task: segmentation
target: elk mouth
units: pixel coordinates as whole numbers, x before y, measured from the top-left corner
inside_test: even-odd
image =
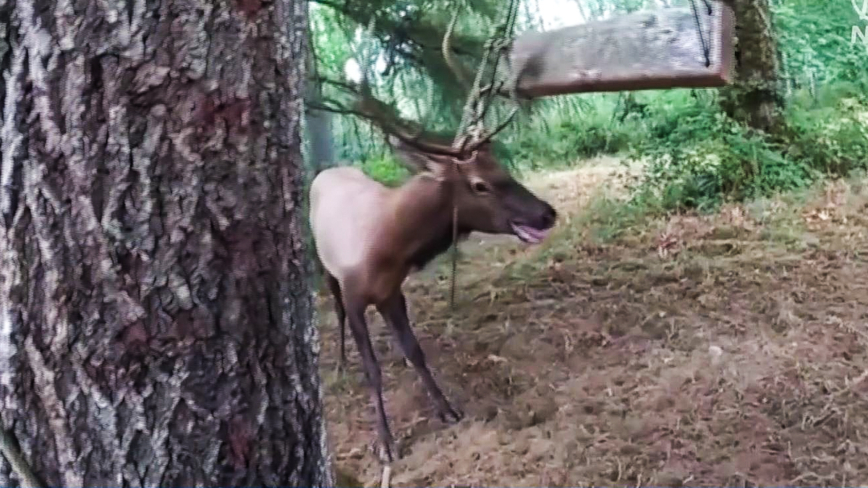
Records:
[[[540,229],[527,225],[510,222],[510,225],[514,234],[523,242],[531,244],[538,244],[546,238],[550,229]]]

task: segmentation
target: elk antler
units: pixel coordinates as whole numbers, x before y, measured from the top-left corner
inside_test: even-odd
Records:
[[[469,97],[466,103],[460,126],[452,147],[462,154],[474,153],[478,148],[487,143],[510,123],[518,111],[518,107],[511,112],[505,121],[498,126],[496,130],[483,137],[484,131],[484,120],[493,100],[492,94],[502,94],[503,84],[496,84],[495,77],[502,47],[500,44],[494,43],[487,45],[484,57],[472,84],[467,82],[464,76],[465,72],[454,57],[451,47],[451,39],[458,17],[459,9],[456,8],[443,39],[442,44],[442,53],[448,67],[452,70],[459,81],[470,89]],[[484,87],[480,86],[485,69],[492,53],[495,57],[494,65],[488,85]],[[510,7],[510,14],[514,15],[517,4],[516,0],[512,0]],[[477,132],[472,136],[473,141],[468,147],[467,142],[471,132]],[[512,17],[508,17],[506,23],[511,26]],[[504,27],[508,32],[511,27]],[[471,131],[465,132],[469,126]]]
[[[455,157],[460,156],[459,151],[453,149],[447,141],[438,141],[440,137],[427,131],[416,123],[408,121],[402,118],[394,107],[376,98],[370,94],[360,94],[354,105],[357,112],[374,122],[383,132],[396,138],[406,144],[424,152]]]
[[[466,70],[462,67],[454,56],[452,50],[451,39],[458,17],[459,10],[456,9],[448,26],[442,42],[441,49],[446,64],[454,74],[461,85],[469,89],[472,84],[472,80],[468,82],[468,76]]]
[[[463,150],[452,146],[451,142],[452,138],[426,130],[419,123],[402,118],[395,107],[375,97],[369,89],[349,82],[333,80],[321,77],[319,81],[340,88],[352,101],[341,102],[326,98],[319,102],[312,100],[307,101],[310,108],[358,116],[369,120],[383,132],[420,151],[463,159],[490,141],[492,137],[507,125],[509,119],[496,130],[466,146]]]

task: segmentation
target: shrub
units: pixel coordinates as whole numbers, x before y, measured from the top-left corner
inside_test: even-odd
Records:
[[[812,106],[821,102],[828,105],[810,107],[795,102],[787,110],[788,127],[783,136],[776,137],[754,131],[735,122],[716,110],[708,109],[680,117],[676,122],[666,118],[652,128],[651,133],[656,136],[634,150],[632,156],[645,159],[649,162],[647,174],[635,188],[637,198],[656,198],[663,207],[670,209],[695,208],[706,209],[715,207],[726,199],[742,200],[805,187],[820,175],[843,176],[868,167],[868,105],[863,97],[849,96],[836,98],[828,94],[813,100]],[[851,94],[847,89],[838,93]]]

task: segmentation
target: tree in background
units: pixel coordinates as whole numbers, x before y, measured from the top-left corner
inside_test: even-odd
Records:
[[[778,48],[768,0],[730,0],[736,17],[737,55],[737,75],[733,84],[721,89],[721,106],[729,116],[754,128],[773,133],[783,129],[785,122],[783,118],[784,99],[779,81]]]
[[[50,486],[332,485],[325,445],[318,362],[318,333],[312,325],[313,307],[303,233],[300,123],[307,13],[304,0],[205,0],[36,2],[9,0],[0,7],[4,30],[0,194],[0,419],[43,484]],[[0,486],[12,486],[21,481],[0,456]]]
[[[305,114],[305,119],[308,137],[306,162],[310,168],[309,174],[314,174],[335,164],[334,149],[335,142],[332,127],[332,113],[324,110],[318,110],[307,107]],[[305,54],[306,70],[307,77],[305,98],[315,104],[322,103],[322,93],[323,87],[318,75],[315,46],[310,38],[308,29],[307,49]]]

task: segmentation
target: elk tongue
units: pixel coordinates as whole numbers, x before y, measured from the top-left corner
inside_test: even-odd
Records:
[[[548,233],[548,230],[541,230],[526,225],[522,225],[511,223],[512,229],[516,236],[524,242],[532,244],[538,244],[544,240]]]

